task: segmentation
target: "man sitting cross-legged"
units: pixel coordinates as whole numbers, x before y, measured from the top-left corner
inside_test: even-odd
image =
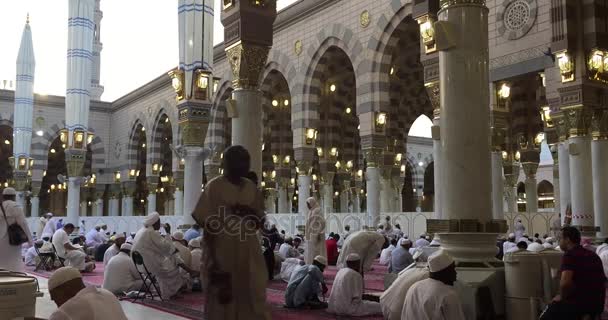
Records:
[[[371,301],[364,301],[364,293],[363,295],[364,283],[361,273],[361,267],[362,261],[358,254],[353,253],[348,255],[346,259],[346,267],[339,270],[334,280],[331,293],[329,299],[329,305],[328,312],[344,316],[365,316],[378,314],[382,313],[380,303]]]
[[[327,308],[327,303],[319,301],[318,295],[321,293],[325,294],[328,290],[323,277],[323,272],[327,264],[327,259],[322,256],[316,256],[313,261],[313,264],[300,266],[295,269],[292,274],[285,293],[285,299],[286,307],[291,308],[307,308],[318,309]]]

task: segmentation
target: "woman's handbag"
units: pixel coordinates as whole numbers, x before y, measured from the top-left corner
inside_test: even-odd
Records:
[[[15,246],[21,245],[22,244],[28,242],[28,238],[25,232],[22,228],[18,223],[14,223],[8,226],[8,222],[3,204],[0,204],[0,207],[2,211],[7,224],[7,231],[9,238],[9,244]]]

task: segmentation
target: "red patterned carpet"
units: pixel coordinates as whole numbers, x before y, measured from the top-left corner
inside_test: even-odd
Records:
[[[284,281],[274,280],[268,283],[267,292],[267,300],[272,312],[272,319],[279,320],[311,320],[318,319],[322,320],[337,319],[350,319],[350,317],[338,317],[328,313],[323,310],[296,310],[284,308],[284,294],[287,285]],[[189,293],[183,295],[178,299],[170,301],[162,301],[146,299],[140,304],[156,309],[190,319],[203,319],[204,303],[204,298],[202,293]],[[365,292],[382,292],[384,275],[388,272],[386,267],[375,264],[373,270],[365,274]],[[101,286],[103,282],[103,263],[96,263],[96,269],[93,273],[83,274],[83,278],[86,284],[90,285]],[[330,291],[337,271],[336,267],[329,266],[324,273],[325,279]],[[47,278],[51,275],[51,272],[43,271],[34,272],[32,267],[26,272],[39,276]],[[360,319],[381,320],[382,316],[372,317],[358,318]]]

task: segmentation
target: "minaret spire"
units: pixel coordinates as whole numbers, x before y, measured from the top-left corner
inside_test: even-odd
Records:
[[[27,14],[26,20],[26,24],[30,25],[29,24],[30,20],[29,11]]]
[[[30,156],[30,149],[32,137],[33,102],[34,102],[33,89],[35,69],[35,62],[32,37],[28,14],[25,26],[23,31],[16,64],[16,83],[14,105],[14,126],[13,130],[14,134],[12,164],[14,169],[13,176],[15,183],[15,187],[18,192],[17,200],[18,204],[24,207],[24,192],[28,175],[31,176],[32,164]],[[34,216],[38,212],[33,212]]]

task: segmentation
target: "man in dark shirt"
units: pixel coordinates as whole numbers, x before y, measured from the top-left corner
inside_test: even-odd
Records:
[[[605,293],[605,277],[601,260],[595,253],[585,249],[580,245],[581,239],[581,235],[578,229],[570,226],[562,227],[561,235],[560,248],[565,252],[562,258],[560,288],[560,294],[553,299],[553,308],[556,316],[561,317],[556,319],[580,319],[586,315],[590,315],[593,319],[603,312]]]

